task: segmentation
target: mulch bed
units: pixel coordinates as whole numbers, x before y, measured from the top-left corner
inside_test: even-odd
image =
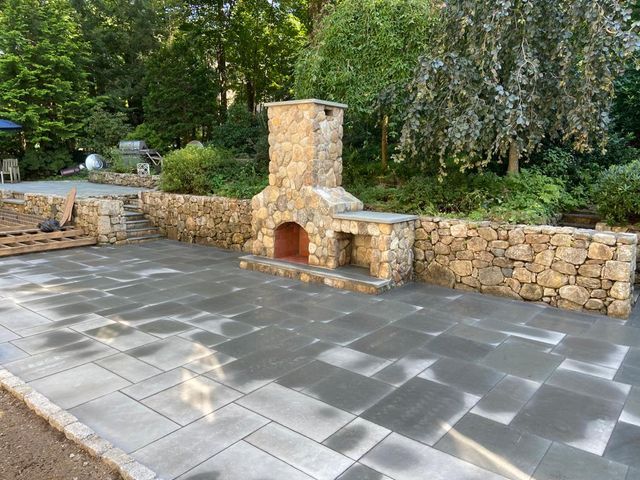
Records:
[[[0,480],[123,480],[120,475],[101,461],[92,457],[30,410],[23,403],[4,390],[0,389]]]

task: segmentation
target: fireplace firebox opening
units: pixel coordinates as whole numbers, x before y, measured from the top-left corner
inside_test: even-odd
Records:
[[[303,227],[296,223],[292,222],[288,222],[280,225],[275,231],[275,248],[274,254],[275,258],[285,259],[294,262],[308,264],[309,250],[309,238],[307,233]]]

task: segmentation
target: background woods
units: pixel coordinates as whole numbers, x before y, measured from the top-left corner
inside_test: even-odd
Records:
[[[635,221],[640,215],[628,196],[639,198],[640,83],[637,27],[638,3],[618,0],[504,1],[457,0],[445,3],[426,0],[43,0],[0,0],[0,116],[24,125],[22,135],[0,134],[0,152],[18,157],[27,178],[55,176],[61,168],[81,162],[88,151],[105,155],[115,170],[125,170],[113,148],[121,138],[140,139],[169,157],[173,178],[165,178],[164,185],[172,190],[190,188],[190,175],[198,175],[197,191],[249,197],[264,184],[268,160],[267,127],[261,103],[312,96],[350,104],[344,121],[344,185],[373,208],[524,222],[554,221],[560,212],[581,208],[597,208],[602,216],[619,221]],[[193,139],[209,147],[199,155],[182,150]]]

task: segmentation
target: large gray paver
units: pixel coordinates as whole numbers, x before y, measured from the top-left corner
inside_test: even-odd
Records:
[[[520,480],[531,475],[549,448],[551,441],[529,434],[518,431],[514,429],[473,414],[468,414],[459,422],[436,444],[435,448],[514,480]]]
[[[629,323],[416,283],[372,297],[238,269],[236,252],[167,241],[132,246],[77,249],[50,254],[36,254],[0,260],[0,363],[24,379],[86,402],[72,409],[83,421],[122,448],[134,451],[163,478],[276,480],[313,478],[299,468],[326,479],[370,480],[499,478],[496,470],[511,478],[567,480],[593,478],[639,480],[640,382],[640,307]],[[341,462],[314,460],[314,451],[354,463],[340,474],[331,469]],[[253,440],[262,438],[259,447],[250,444],[247,438],[269,423]],[[536,467],[543,447],[553,443]]]
[[[397,434],[393,433],[366,455],[360,462],[397,480],[414,480],[423,478],[431,480],[504,480],[505,477],[495,474],[423,444]]]
[[[96,341],[88,339],[85,341],[74,343],[61,348],[45,352],[8,363],[4,366],[14,374],[26,381],[34,380],[86,363],[117,353],[117,351]]]
[[[147,406],[164,415],[179,424],[185,425],[222,407],[240,397],[241,393],[202,376],[198,376],[149,397],[141,402]]]
[[[390,430],[358,417],[326,440],[323,444],[355,460],[361,457],[389,434]]]
[[[31,382],[31,386],[63,408],[70,408],[130,385],[128,381],[97,365],[90,363]]]
[[[293,430],[320,442],[324,440],[355,418],[353,415],[290,389],[276,384],[270,384],[240,399],[236,402]]]
[[[180,477],[180,480],[230,479],[255,480],[312,480],[312,478],[282,461],[243,441],[240,441]]]
[[[121,353],[98,360],[95,363],[132,382],[136,383],[161,373],[161,370],[123,353]]]
[[[70,410],[80,421],[90,425],[100,435],[129,453],[135,450],[139,449],[179,428],[179,425],[119,392],[115,392],[84,404]]]
[[[403,385],[363,413],[362,417],[396,432],[419,441],[432,445],[436,442],[477,402],[479,398],[438,383],[418,378],[414,378]]]
[[[154,366],[163,370],[170,370],[211,354],[211,350],[197,343],[178,337],[171,337],[151,343],[127,351],[128,354]]]
[[[195,467],[219,452],[268,423],[268,419],[239,406],[235,405],[229,405],[219,410],[210,414],[185,427],[170,434],[133,453],[134,458],[146,465],[153,465],[156,472],[163,478],[172,479]]]
[[[534,395],[530,401],[512,421],[511,425],[519,429],[525,430],[551,440],[562,442],[566,444],[599,455],[603,454],[622,408],[622,404],[576,393],[553,386],[543,385]]]
[[[282,460],[309,475],[319,480],[333,480],[354,463],[354,461],[293,431],[274,423],[271,423],[246,438],[246,441]]]
[[[530,400],[541,384],[528,380],[513,376],[507,375],[486,395],[475,405],[471,412],[485,417],[500,423],[509,424],[525,404]]]
[[[49,195],[56,195],[65,197],[71,189],[75,187],[79,198],[93,197],[97,197],[109,195],[131,195],[148,189],[142,188],[128,187],[104,184],[98,184],[80,180],[59,180],[55,181],[26,181],[14,184],[0,186],[0,190],[13,191],[23,193],[37,193]]]
[[[537,468],[533,477],[534,480],[617,480],[624,479],[628,467],[619,463],[558,443],[554,442]]]

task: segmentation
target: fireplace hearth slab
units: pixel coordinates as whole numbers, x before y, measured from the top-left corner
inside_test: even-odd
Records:
[[[240,267],[247,270],[252,270],[298,280],[310,283],[321,283],[331,287],[369,294],[378,294],[390,289],[393,285],[391,280],[378,278],[370,276],[366,268],[351,265],[333,269],[329,269],[285,261],[281,259],[274,259],[253,255],[240,256]]]
[[[416,220],[420,217],[416,215],[400,214],[396,213],[382,212],[367,211],[361,210],[363,211],[353,211],[334,214],[333,217],[335,219],[356,221],[363,222],[368,222],[380,224],[392,224],[408,222]]]

